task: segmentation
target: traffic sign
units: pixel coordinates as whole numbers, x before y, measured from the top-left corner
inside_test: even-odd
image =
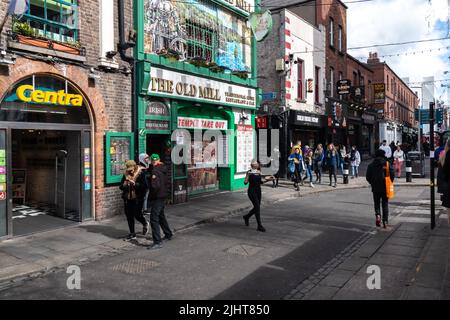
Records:
[[[0,201],[3,200],[7,199],[6,198],[6,192],[0,192]]]
[[[430,119],[429,114],[429,110],[425,109],[415,109],[415,120],[418,121],[419,119],[419,110],[420,112],[420,120],[421,124],[425,124],[429,123]],[[436,110],[435,111],[435,117],[434,119],[437,124],[443,123],[443,109],[438,109]]]
[[[277,95],[276,92],[269,92],[267,93],[262,93],[261,98],[262,96],[262,100],[272,100],[276,99]]]

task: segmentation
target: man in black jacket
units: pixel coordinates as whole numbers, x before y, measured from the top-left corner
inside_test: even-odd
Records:
[[[366,180],[368,181],[372,188],[373,197],[376,216],[376,226],[380,227],[381,218],[380,207],[380,201],[382,205],[383,217],[383,225],[384,229],[388,223],[388,199],[386,193],[386,181],[385,183],[387,161],[384,150],[380,149],[375,152],[376,157],[372,163],[368,166],[366,174]],[[390,178],[393,183],[395,174],[393,167],[389,164],[389,172]]]
[[[171,240],[173,234],[169,226],[164,213],[165,201],[169,194],[168,191],[168,176],[167,178],[168,171],[166,166],[161,162],[158,154],[152,154],[151,157],[153,168],[150,178],[149,185],[149,194],[148,199],[149,203],[148,207],[151,207],[150,222],[152,231],[153,245],[147,249],[158,249],[162,248],[162,240]],[[163,230],[165,237],[161,240],[160,227]]]

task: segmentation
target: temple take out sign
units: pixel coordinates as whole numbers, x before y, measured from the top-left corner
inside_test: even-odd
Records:
[[[82,106],[83,102],[83,97],[78,94],[67,94],[64,90],[60,90],[57,92],[51,91],[35,90],[32,85],[22,85],[17,88],[16,93],[18,99],[24,102],[33,103],[50,104],[66,106]]]
[[[225,120],[218,120],[208,119],[196,118],[182,117],[178,117],[178,119],[177,124],[178,128],[193,129],[199,129],[222,130],[226,130],[228,122]]]
[[[192,100],[192,99],[204,101],[210,103],[221,103],[240,106],[256,107],[256,90],[242,86],[234,85],[196,76],[189,75],[164,69],[151,67],[151,77],[148,92],[150,94],[156,94],[164,96],[179,97],[177,98]]]

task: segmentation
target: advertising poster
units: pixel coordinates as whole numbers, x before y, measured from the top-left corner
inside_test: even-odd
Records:
[[[250,165],[251,161],[254,157],[253,150],[254,141],[253,140],[253,127],[250,125],[238,125],[237,128],[237,172],[242,173],[240,172],[245,172],[250,169]]]
[[[191,164],[188,165],[188,193],[198,193],[218,189],[218,178],[216,152],[216,141],[193,141],[191,149]]]
[[[123,174],[124,167],[127,160],[133,158],[130,154],[131,147],[130,144],[130,139],[126,137],[114,137],[110,140],[111,145],[110,150],[110,166],[111,170],[110,175],[115,176]],[[85,162],[85,168],[90,168],[90,161],[87,167]]]

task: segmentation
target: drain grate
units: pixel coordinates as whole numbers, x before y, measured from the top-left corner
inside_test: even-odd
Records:
[[[116,265],[112,268],[113,271],[117,271],[129,274],[137,274],[142,273],[160,265],[160,263],[154,261],[143,259],[131,259],[129,260],[124,262]]]
[[[234,246],[226,250],[227,253],[235,254],[245,256],[250,256],[254,255],[263,249],[262,247],[252,246],[250,245],[241,244]]]

